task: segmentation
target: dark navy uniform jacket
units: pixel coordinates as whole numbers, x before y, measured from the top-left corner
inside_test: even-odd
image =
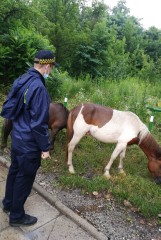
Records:
[[[42,75],[38,71],[31,67],[28,72],[24,74],[15,80],[12,88],[5,102],[4,102],[1,114],[4,118],[11,119],[13,124],[12,133],[12,148],[18,150],[23,153],[37,153],[43,151],[48,151],[50,147],[49,133],[48,131],[49,111],[50,99],[45,86],[45,81]]]

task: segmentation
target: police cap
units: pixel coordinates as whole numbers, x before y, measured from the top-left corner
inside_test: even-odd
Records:
[[[58,66],[59,64],[55,62],[55,58],[54,53],[50,50],[41,50],[37,52],[35,56],[34,63],[43,64],[54,64],[52,65]]]

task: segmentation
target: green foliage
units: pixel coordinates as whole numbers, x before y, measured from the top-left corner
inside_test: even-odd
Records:
[[[80,42],[81,34],[79,34],[79,6],[78,1],[69,0],[65,1],[61,0],[44,0],[40,1],[44,4],[40,5],[40,8],[43,12],[45,16],[52,25],[50,28],[50,32],[48,35],[51,42],[52,42],[56,49],[56,58],[57,60],[60,64],[66,70],[70,69],[71,65],[72,58],[74,53],[73,48],[74,50],[77,46],[77,41]]]
[[[3,98],[3,103],[5,101],[6,95],[8,95],[9,92],[12,86],[12,84],[5,86],[5,85],[0,83],[0,102]]]
[[[160,60],[161,62],[161,31],[153,27],[146,31],[141,27],[140,20],[135,17],[130,15],[130,11],[126,6],[126,1],[122,0],[112,9],[100,0],[93,1],[91,7],[87,6],[86,1],[76,0],[78,1],[69,0],[65,1],[61,0],[35,0],[31,1],[27,0],[8,0],[1,3],[0,15],[1,33],[0,45],[2,54],[0,60],[4,60],[0,72],[1,80],[6,84],[14,79],[26,68],[28,63],[22,64],[21,59],[31,61],[34,53],[36,49],[47,47],[51,49],[56,49],[56,60],[60,63],[62,71],[66,71],[71,75],[78,78],[86,78],[86,74],[95,81],[99,77],[106,78],[118,81],[128,77],[139,77],[143,79],[155,82],[161,75]],[[9,77],[6,73],[9,67]],[[26,43],[23,38],[22,35],[26,37]],[[12,31],[18,32],[13,34]],[[14,63],[18,63],[16,67]]]
[[[105,80],[101,78],[97,79],[95,84],[88,76],[85,80],[78,79],[77,81],[73,81],[72,79],[68,78],[64,81],[61,90],[63,95],[66,95],[69,99],[69,105],[71,109],[75,103],[92,102],[108,106],[122,110],[129,110],[134,112],[141,117],[143,121],[147,121],[147,118],[150,114],[147,109],[148,106],[155,106],[161,97],[159,87],[158,89],[159,79],[155,85],[152,84],[148,81],[141,81],[140,79],[128,78],[118,82],[119,81],[113,82],[115,81]],[[150,97],[150,93],[152,93],[153,98]]]
[[[61,91],[62,82],[64,77],[57,69],[54,69],[54,70],[47,80],[46,81],[46,86],[50,96],[52,100],[52,101],[56,101],[57,98],[60,98],[61,94],[62,94]]]
[[[14,30],[10,30],[8,34],[4,34],[4,35],[0,37],[1,46],[2,46],[0,58],[1,63],[0,68],[0,78],[2,82],[6,85],[13,82],[15,78],[24,73],[29,66],[33,65],[33,62],[34,56],[37,50],[49,48],[47,49],[53,49],[48,40],[44,37],[39,34],[34,34],[33,36],[33,30],[29,30],[22,27],[16,27],[18,28]]]
[[[145,50],[149,55],[151,59],[153,59],[154,62],[157,62],[159,57],[160,59],[161,57],[161,30],[158,29],[154,27],[152,27],[147,31],[145,32],[144,37],[145,38],[144,43],[145,45],[144,46]]]
[[[88,74],[93,78],[101,76],[101,73],[97,70],[99,65],[102,65],[101,61],[95,55],[99,53],[98,52],[96,53],[96,48],[94,45],[92,46],[87,45],[89,46],[80,45],[80,47],[77,52],[76,52],[74,61],[72,67],[72,68],[74,72],[78,76],[84,76]],[[76,63],[78,64],[75,64]]]
[[[23,21],[26,17],[28,15],[28,11],[27,4],[26,6],[27,1],[17,0],[7,0],[5,1],[1,1],[0,18],[0,22],[1,28],[0,30],[1,34],[7,33],[9,29],[13,28],[16,26],[17,20],[18,22],[21,18],[21,23],[23,23],[26,21]]]

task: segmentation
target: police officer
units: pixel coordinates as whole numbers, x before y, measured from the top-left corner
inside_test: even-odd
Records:
[[[15,80],[11,90],[6,100],[3,105],[1,116],[8,119],[12,120],[13,126],[11,136],[12,141],[11,148],[11,163],[7,178],[5,196],[2,202],[3,204],[3,210],[6,212],[10,212],[9,219],[9,223],[11,226],[30,225],[37,223],[37,218],[29,215],[25,213],[24,206],[25,202],[31,191],[36,174],[41,162],[41,158],[50,158],[49,150],[50,144],[48,129],[49,109],[50,99],[45,86],[45,80],[51,72],[54,65],[56,65],[53,52],[49,50],[40,50],[35,56],[34,63],[34,67],[29,69],[28,72],[24,74]]]

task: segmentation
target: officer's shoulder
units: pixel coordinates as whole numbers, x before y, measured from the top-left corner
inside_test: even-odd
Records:
[[[39,78],[35,78],[35,80],[34,78],[30,86],[32,89],[44,89],[45,87],[43,83]]]

